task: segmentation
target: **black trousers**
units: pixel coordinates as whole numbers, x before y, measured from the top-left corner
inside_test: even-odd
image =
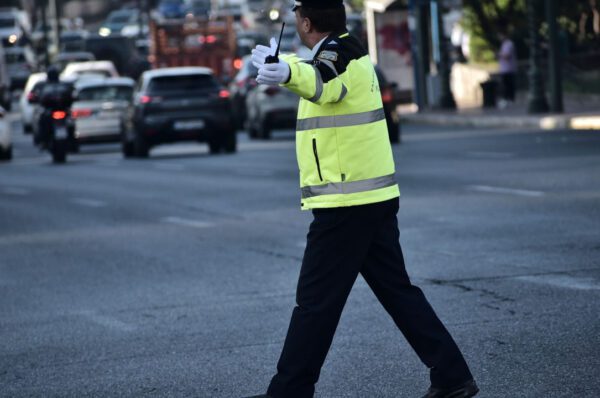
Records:
[[[288,332],[277,368],[277,373],[270,383],[268,394],[276,398],[298,398],[313,397],[317,381],[349,293],[359,273],[361,274],[421,360],[430,370],[431,384],[436,387],[451,387],[473,378],[459,349],[419,288],[412,285],[406,272],[399,240],[399,233],[396,216],[399,206],[398,198],[389,201],[360,206],[313,210],[314,220],[310,227],[297,289],[297,305],[293,311]]]
[[[516,73],[507,72],[501,74],[502,87],[502,96],[504,100],[510,101],[514,101],[516,94]]]

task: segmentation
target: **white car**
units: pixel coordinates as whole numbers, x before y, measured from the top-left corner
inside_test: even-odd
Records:
[[[11,128],[11,124],[8,118],[8,113],[3,109],[5,108],[0,107],[0,160],[8,160],[12,159],[12,151]]]
[[[20,97],[19,101],[20,105],[22,122],[25,132],[30,132],[32,128],[35,104],[31,104],[29,101],[31,93],[33,89],[37,83],[46,81],[46,73],[45,72],[41,73],[35,73],[31,74]]]
[[[107,77],[120,77],[114,65],[111,61],[88,61],[86,62],[73,62],[68,64],[60,76],[61,80],[71,80],[79,78],[86,75],[93,75],[96,77],[100,76]]]

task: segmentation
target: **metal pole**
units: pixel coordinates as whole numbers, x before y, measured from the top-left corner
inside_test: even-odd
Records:
[[[418,100],[419,111],[424,110],[428,103],[427,86],[426,77],[429,72],[430,60],[429,53],[428,18],[428,4],[423,4],[423,1],[418,1],[416,7],[417,39],[418,47],[417,52],[418,56],[417,73],[417,78],[416,87],[418,91],[417,101]]]
[[[46,70],[50,65],[48,46],[48,34],[47,11],[47,1],[41,1],[41,11],[42,33],[42,43],[44,54],[44,63]]]
[[[450,67],[448,49],[448,41],[444,32],[443,19],[443,5],[441,0],[433,0],[432,3],[437,5],[437,20],[432,22],[437,26],[437,39],[439,48],[438,51],[439,60],[438,65],[438,72],[440,80],[440,87],[441,91],[439,100],[437,106],[442,109],[456,109],[456,103],[453,96],[450,85]]]
[[[557,0],[546,0],[546,16],[549,32],[549,67],[550,89],[550,111],[558,113],[563,113],[563,107],[562,78],[560,50],[558,39],[557,8]]]
[[[528,113],[546,113],[549,109],[548,104],[546,99],[544,86],[540,63],[541,63],[541,56],[538,12],[543,4],[538,0],[527,0],[527,9],[530,40],[530,58],[529,81],[529,96]]]

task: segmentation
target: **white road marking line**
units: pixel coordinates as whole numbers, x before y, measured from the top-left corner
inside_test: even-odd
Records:
[[[181,164],[160,163],[155,163],[154,165],[153,163],[153,168],[158,169],[156,170],[171,171],[181,171],[185,170],[185,166]]]
[[[203,221],[186,219],[178,217],[170,216],[171,217],[166,217],[162,219],[163,222],[183,226],[197,228],[209,228],[215,225],[212,223]]]
[[[72,198],[70,201],[71,203],[87,207],[95,208],[99,208],[107,206],[107,203],[102,201],[93,199],[85,198]]]
[[[100,315],[94,312],[90,311],[84,311],[79,313],[96,324],[112,329],[128,332],[135,330],[134,326],[121,321],[115,318],[103,315]]]
[[[511,158],[515,156],[514,153],[502,152],[486,152],[470,151],[472,152],[467,152],[467,155],[471,157],[490,159],[506,159]]]
[[[600,290],[600,283],[596,280],[592,278],[574,277],[563,275],[538,275],[536,276],[521,276],[515,278],[518,280],[540,284],[552,285],[553,286],[565,288],[581,290]]]
[[[514,195],[530,197],[540,197],[545,195],[545,193],[540,191],[517,189],[498,187],[479,185],[469,185],[468,189],[479,192]]]
[[[26,189],[15,187],[7,187],[3,189],[3,193],[10,195],[20,196],[24,196],[29,195],[30,191]]]

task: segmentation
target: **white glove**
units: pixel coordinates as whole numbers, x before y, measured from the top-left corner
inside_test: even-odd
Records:
[[[284,83],[288,81],[290,77],[290,68],[287,62],[280,59],[278,63],[265,64],[259,69],[257,78],[256,79],[257,83],[261,84],[272,85],[278,85]]]
[[[270,55],[275,55],[277,44],[275,38],[271,38],[270,43],[270,48],[262,45],[257,45],[255,49],[252,50],[252,55],[251,59],[254,66],[259,69],[264,65],[266,57]]]

